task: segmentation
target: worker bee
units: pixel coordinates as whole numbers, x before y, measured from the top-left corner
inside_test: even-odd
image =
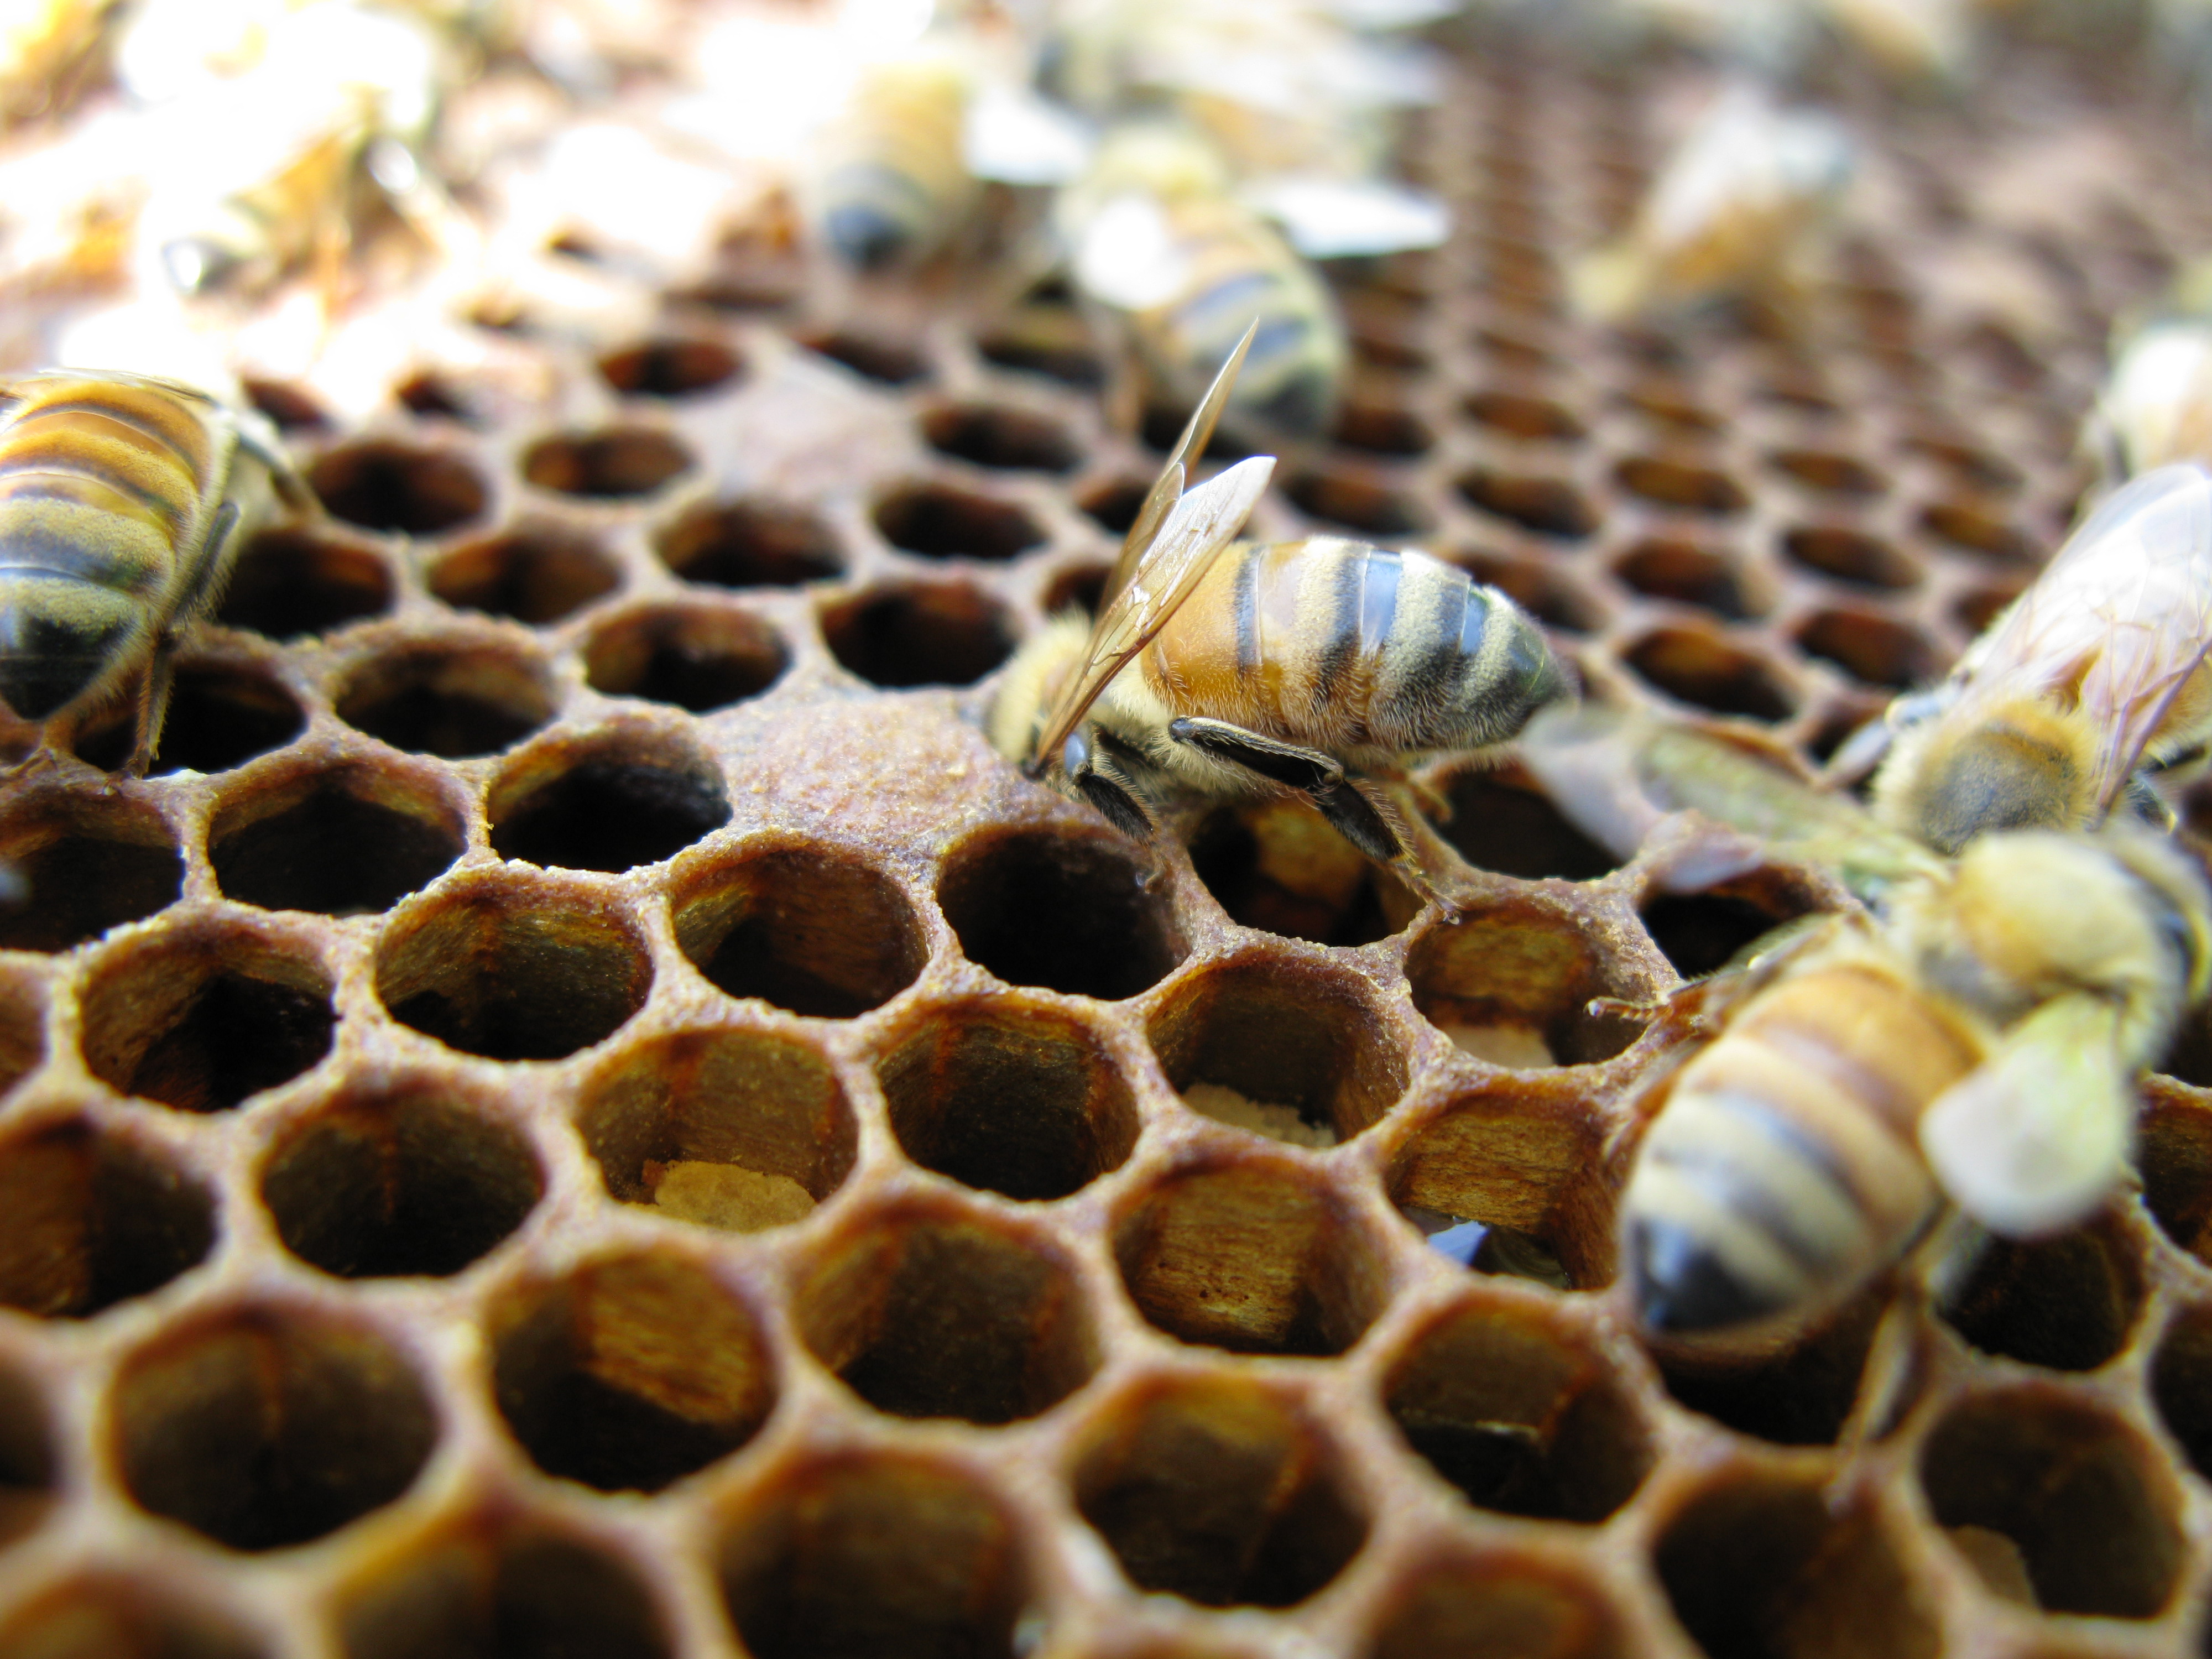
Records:
[[[2136,329],[2120,345],[2090,420],[2087,447],[2110,478],[2120,479],[2182,459],[2212,464],[2212,322],[2198,318],[2169,316]]]
[[[1432,892],[1390,804],[1362,774],[1389,777],[1410,753],[1488,749],[1515,736],[1535,708],[1566,693],[1568,680],[1534,624],[1502,594],[1427,556],[1328,537],[1225,550],[1268,482],[1273,458],[1251,458],[1183,494],[1185,463],[1202,452],[1255,331],[1249,329],[1200,404],[1139,515],[1103,592],[1095,627],[1064,615],[1018,654],[989,718],[994,746],[1140,839],[1154,833],[1156,793],[1168,786],[1206,797],[1301,793],[1360,850]]]
[[[1881,920],[1839,916],[1699,990],[1722,1032],[1666,1083],[1620,1200],[1621,1247],[1637,1319],[1656,1340],[1683,1352],[1730,1356],[1790,1345],[1900,1259],[1949,1199],[1969,1220],[2005,1237],[2037,1237],[2079,1223],[2123,1180],[2133,1137],[2135,1074],[2160,1055],[2183,1010],[2203,998],[2212,953],[2212,899],[2192,864],[2163,839],[2118,824],[2100,833],[2023,830],[1981,837],[1951,866],[1893,888]]]
[[[262,420],[185,386],[141,374],[51,369],[0,385],[0,697],[19,719],[40,726],[40,746],[26,763],[52,763],[88,718],[136,684],[134,739],[125,769],[143,776],[161,732],[179,630],[216,602],[238,547],[275,495],[303,507],[310,499]]]
[[[870,270],[933,253],[967,219],[976,200],[977,184],[967,164],[963,133],[972,86],[972,68],[949,49],[920,49],[870,65],[860,76],[844,115],[821,136],[810,192],[822,234],[833,252],[855,268]]]
[[[1622,239],[1581,258],[1570,276],[1574,297],[1586,314],[1606,322],[1681,312],[1713,301],[1788,293],[1802,283],[1804,264],[1840,203],[1853,169],[1853,146],[1840,126],[1822,113],[1778,109],[1759,92],[1740,86],[1722,95],[1674,151]]]

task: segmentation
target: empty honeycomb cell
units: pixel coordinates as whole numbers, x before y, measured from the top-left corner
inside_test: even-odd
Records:
[[[1784,533],[1780,544],[1784,556],[1793,562],[1835,580],[1872,590],[1895,591],[1913,588],[1923,580],[1924,571],[1919,561],[1887,540],[1864,532],[1838,526],[1810,526],[1794,528]]]
[[[963,582],[897,584],[866,590],[823,611],[820,620],[826,643],[838,663],[864,680],[884,689],[969,684],[991,672],[1012,654],[1015,636],[1005,611],[982,590]]]
[[[1019,504],[951,485],[926,482],[901,485],[878,501],[872,514],[877,527],[893,546],[925,557],[1006,561],[1046,541],[1046,532]]]
[[[1608,873],[1622,861],[1585,836],[1517,771],[1502,772],[1470,765],[1435,781],[1450,807],[1450,816],[1436,827],[1474,867],[1527,879],[1589,880]]]
[[[1951,470],[1964,483],[1977,489],[2004,493],[2018,489],[2026,480],[2019,467],[2003,457],[1965,441],[1923,434],[1907,440],[1908,451],[1929,457]]]
[[[161,816],[142,804],[92,791],[21,789],[11,805],[0,809],[0,856],[12,864],[28,893],[24,902],[0,907],[0,949],[54,952],[70,949],[115,927],[149,915],[173,902],[181,891],[185,862]]]
[[[1060,473],[1071,470],[1083,457],[1076,435],[1060,421],[1046,414],[1011,404],[978,401],[942,404],[922,414],[920,420],[923,439],[939,453],[987,468]]]
[[[1291,1607],[1326,1588],[1349,1564],[1365,1540],[1369,1522],[1322,1429],[1283,1395],[1232,1375],[1147,1378],[1098,1408],[1085,1428],[1072,1479],[1076,1507],[1109,1546],[1129,1580],[1142,1589],[1170,1593],[1206,1606]]]
[[[1867,1507],[1832,1505],[1817,1476],[1742,1472],[1723,1476],[1686,1503],[1671,1519],[1656,1543],[1656,1567],[1675,1616],[1708,1659],[1933,1659],[1943,1648],[1929,1591],[1912,1575],[1887,1524]]]
[[[496,1406],[525,1451],[547,1473],[605,1491],[655,1492],[738,1449],[753,1437],[775,1401],[774,1361],[751,1313],[702,1267],[674,1255],[633,1253],[598,1259],[554,1279],[520,1284],[502,1292],[489,1315]]]
[[[2155,1352],[2149,1379],[2151,1394],[2163,1423],[2198,1474],[2212,1480],[2212,1312],[2199,1305],[2184,1309],[2169,1326]]]
[[[1079,311],[1070,306],[1032,305],[1018,310],[995,328],[978,337],[975,348],[983,360],[1006,368],[1037,374],[1088,391],[1104,385],[1108,371],[1091,325]]]
[[[1065,568],[1051,579],[1040,599],[1040,610],[1049,617],[1073,609],[1095,617],[1110,570],[1109,565],[1088,562]]]
[[[706,977],[732,996],[760,998],[792,1012],[817,1018],[848,1018],[877,1007],[914,981],[927,957],[927,944],[912,906],[890,878],[850,855],[806,847],[771,847],[688,873],[672,903],[678,943]]]
[[[82,1318],[161,1287],[205,1259],[214,1240],[215,1204],[207,1188],[156,1157],[78,1119],[24,1127],[0,1144],[0,1206],[10,1218],[0,1247],[0,1304],[42,1317]]]
[[[264,773],[234,789],[217,804],[208,829],[208,854],[225,896],[270,909],[295,909],[338,916],[380,912],[442,873],[465,849],[464,811],[436,777],[408,769],[368,762],[298,768],[287,774]]]
[[[1468,908],[1429,927],[1415,940],[1405,963],[1415,1008],[1462,1047],[1478,1054],[1508,1034],[1535,1044],[1531,1058],[1510,1063],[1578,1065],[1609,1059],[1632,1043],[1642,1026],[1616,1013],[1592,1013],[1586,1006],[1595,997],[1634,997],[1638,989],[1571,917],[1544,905],[1514,897],[1486,908]]]
[[[649,496],[690,470],[696,463],[690,450],[674,436],[652,427],[615,426],[547,437],[531,445],[521,456],[521,475],[532,486],[562,495],[618,502]]]
[[[159,775],[189,770],[210,775],[228,770],[258,755],[284,746],[304,731],[307,717],[292,695],[270,676],[258,671],[216,663],[201,662],[179,664],[151,770]]]
[[[21,1659],[272,1659],[270,1650],[218,1611],[155,1587],[141,1577],[106,1571],[76,1576],[30,1598],[0,1623],[0,1650]]]
[[[1901,691],[1931,679],[1942,659],[1932,642],[1912,625],[1867,611],[1832,609],[1816,612],[1797,629],[1797,642],[1808,654],[1833,663],[1862,684]]]
[[[1632,389],[1622,396],[1622,404],[1648,419],[1682,434],[1705,435],[1722,431],[1726,423],[1721,416],[1699,404],[1679,388],[1648,385]]]
[[[1468,416],[1480,425],[1515,438],[1567,442],[1577,442],[1586,435],[1586,427],[1568,409],[1553,400],[1516,392],[1492,390],[1472,394],[1462,404]]]
[[[543,522],[526,521],[511,531],[465,544],[441,556],[428,569],[425,583],[432,595],[449,605],[537,625],[556,623],[620,586],[621,570],[593,536]]]
[[[1950,608],[1950,616],[1962,632],[1970,635],[1979,635],[2024,591],[2025,583],[1972,587],[1955,599]]]
[[[240,552],[216,615],[221,622],[283,641],[329,633],[355,621],[386,613],[393,607],[396,587],[391,568],[378,551],[317,531],[290,529],[264,532],[251,540]]]
[[[1727,553],[1680,537],[1648,537],[1634,544],[1613,565],[1614,573],[1631,587],[1646,595],[1700,607],[1733,622],[1761,616],[1771,606],[1771,596]]]
[[[1784,449],[1769,453],[1767,462],[1776,471],[1811,489],[1826,494],[1855,496],[1876,496],[1888,489],[1888,480],[1876,470],[1852,456],[1817,449]]]
[[[376,950],[376,990],[395,1018],[452,1047],[495,1060],[557,1060],[611,1036],[644,1004],[653,975],[642,939],[597,893],[489,872],[410,902],[387,923]]]
[[[1429,526],[1429,515],[1413,497],[1361,470],[1347,467],[1316,467],[1300,472],[1284,483],[1284,493],[1303,511],[1315,518],[1366,537],[1390,539],[1419,532]]]
[[[138,1504],[235,1550],[258,1553],[311,1542],[393,1501],[412,1484],[438,1441],[438,1416],[421,1382],[392,1343],[368,1327],[279,1304],[243,1305],[163,1333],[125,1360],[106,1404],[115,1454],[125,1487]]]
[[[1117,537],[1125,536],[1133,525],[1154,481],[1131,476],[1113,477],[1080,491],[1075,500],[1081,510],[1102,527]]]
[[[851,1170],[856,1156],[857,1129],[851,1109],[826,1057],[811,1044],[775,1033],[705,1030],[678,1033],[627,1051],[594,1075],[583,1090],[577,1125],[611,1194],[624,1202],[654,1205],[664,1213],[729,1231],[756,1231],[800,1218],[833,1194]]]
[[[1594,633],[1603,623],[1604,613],[1575,577],[1543,561],[1463,548],[1445,556],[1479,581],[1501,590],[1525,611],[1552,629],[1573,634]]]
[[[690,398],[720,392],[738,380],[745,367],[736,351],[720,341],[702,337],[669,337],[647,340],[607,353],[597,360],[599,375],[617,392],[659,399]]]
[[[655,535],[653,546],[664,564],[685,580],[720,587],[797,586],[843,574],[846,561],[829,526],[807,507],[763,497],[742,496],[708,502],[689,509]]]
[[[349,1659],[669,1659],[676,1651],[665,1618],[635,1571],[612,1553],[578,1537],[525,1522],[500,1523],[488,1519],[396,1559],[385,1559],[343,1595],[336,1613],[339,1648]]]
[[[752,698],[771,687],[788,665],[789,652],[772,625],[744,610],[692,603],[637,609],[611,618],[598,626],[582,647],[586,681],[596,691],[666,703],[703,714]]]
[[[2125,1346],[2143,1300],[2143,1286],[2132,1248],[2110,1220],[2049,1238],[2028,1242],[1992,1238],[1981,1248],[1968,1277],[1941,1309],[1944,1317],[1977,1349],[2060,1370],[2092,1370],[2116,1357]]]
[[[387,647],[356,664],[337,688],[335,710],[344,722],[398,749],[456,760],[496,752],[544,725],[553,716],[555,705],[547,669],[535,656],[478,638],[445,641],[419,637]]]
[[[322,966],[283,938],[211,919],[112,948],[96,959],[81,995],[82,1052],[91,1072],[118,1091],[196,1113],[222,1111],[308,1071],[330,1052],[335,1020],[330,978]]]
[[[1434,1556],[1410,1572],[1388,1601],[1388,1611],[1363,1659],[1615,1659],[1626,1650],[1621,1620],[1601,1589],[1571,1568],[1549,1557],[1525,1557],[1487,1553]]]
[[[1978,1527],[2001,1534],[2016,1546],[2038,1605],[2047,1611],[2146,1620],[2157,1617],[2173,1594],[2185,1549],[2173,1481],[2133,1432],[2089,1406],[2047,1389],[2021,1388],[1972,1397],[1951,1408],[1924,1443],[1919,1459],[1921,1482],[1936,1521],[1943,1528]]]
[[[1800,877],[1778,866],[1762,866],[1726,883],[1692,894],[1655,890],[1639,904],[1639,918],[1654,941],[1683,979],[1695,979],[1713,973],[1764,936],[1820,908],[1821,901]]]
[[[393,400],[411,414],[427,420],[448,420],[466,427],[480,428],[490,423],[483,399],[459,377],[427,368],[405,377],[392,387]]]
[[[1476,1507],[1510,1514],[1587,1523],[1605,1520],[1632,1495],[1654,1461],[1649,1435],[1637,1412],[1598,1356],[1563,1336],[1550,1322],[1522,1308],[1474,1304],[1437,1316],[1415,1335],[1384,1383],[1384,1405],[1413,1449]]]
[[[1547,342],[1532,336],[1508,328],[1492,326],[1477,331],[1474,340],[1476,346],[1492,360],[1512,369],[1526,372],[1539,372],[1557,367],[1562,360]]]
[[[1385,1249],[1318,1179],[1255,1152],[1188,1168],[1159,1181],[1124,1213],[1114,1244],[1122,1279],[1148,1322],[1186,1342],[1240,1352],[1326,1357],[1347,1350],[1380,1313],[1389,1294]]]
[[[1336,442],[1347,447],[1387,457],[1408,458],[1425,454],[1436,443],[1436,434],[1430,422],[1414,411],[1389,398],[1355,391],[1340,409],[1334,436]]]
[[[0,1367],[0,1552],[35,1531],[45,1521],[53,1504],[57,1470],[52,1426],[44,1401],[29,1380],[7,1367]],[[86,1659],[106,1659],[106,1650],[87,1650]]]
[[[287,1130],[262,1169],[259,1192],[281,1237],[296,1255],[337,1278],[444,1275],[458,1273],[496,1246],[526,1219],[543,1193],[544,1175],[523,1136],[499,1114],[447,1086],[424,1082],[343,1091]]]
[[[1592,1122],[1553,1103],[1530,1099],[1517,1091],[1485,1087],[1455,1096],[1397,1151],[1387,1174],[1392,1198],[1400,1205],[1510,1231],[1534,1242],[1560,1263],[1574,1288],[1595,1288],[1612,1277],[1612,1199],[1598,1180],[1601,1133]]]
[[[802,344],[866,379],[887,385],[903,386],[922,379],[930,374],[930,363],[914,342],[888,333],[847,328],[803,337]]]
[[[1613,471],[1616,483],[1632,494],[1655,503],[1711,515],[1729,515],[1741,513],[1749,506],[1749,498],[1742,487],[1726,473],[1683,461],[1655,457],[1633,457],[1620,462]]]
[[[884,1056],[876,1067],[894,1131],[909,1158],[964,1184],[1019,1200],[1051,1200],[1065,1196],[1124,1163],[1135,1142],[1139,1127],[1130,1088],[1090,1028],[1060,1014],[975,1003],[939,1010]]]
[[[1957,501],[1939,501],[1925,507],[1920,516],[1921,527],[1951,547],[2004,563],[2031,563],[2036,557],[2036,550],[2026,534],[2009,523],[1979,507]]]
[[[2187,1092],[2154,1087],[2148,1109],[2140,1120],[2137,1158],[2147,1207],[2162,1229],[2178,1245],[2203,1259],[2212,1260],[2212,1115]],[[2179,1077],[2193,1080],[2207,1065],[2205,1021],[2201,1018],[2191,1021],[2167,1068]]]
[[[894,1654],[912,1659],[1016,1659],[1018,1623],[1032,1595],[1024,1542],[1000,1501],[967,1474],[931,1459],[907,1454],[830,1450],[783,1468],[726,1516],[716,1552],[719,1583],[727,1613],[752,1659],[857,1659]]]
[[[1085,1384],[1100,1364],[1098,1337],[1069,1263],[1039,1241],[951,1211],[914,1210],[873,1217],[843,1231],[799,1272],[793,1295],[799,1334],[815,1357],[878,1411],[904,1418],[955,1418],[985,1425],[1006,1425],[1048,1410]]]
[[[485,483],[470,463],[451,451],[385,440],[348,444],[325,453],[307,469],[307,481],[332,515],[343,521],[372,531],[422,537],[441,534],[481,517],[489,508],[490,496]]]
[[[1661,1355],[1662,1377],[1675,1401],[1743,1434],[1788,1446],[1824,1446],[1838,1440],[1859,1399],[1877,1326],[1894,1292],[1893,1284],[1884,1280],[1837,1312],[1815,1333],[1785,1349],[1747,1361],[1733,1358],[1705,1363],[1694,1356]]]
[[[1117,834],[1053,829],[983,832],[959,844],[946,860],[938,890],[939,903],[968,957],[1007,982],[1109,1000],[1134,996],[1163,979],[1188,952],[1168,902],[1136,846]]]
[[[275,426],[281,434],[307,434],[328,429],[332,422],[319,402],[301,387],[280,381],[246,377],[240,383],[249,404]]]
[[[1474,505],[1526,530],[1559,538],[1577,538],[1590,535],[1601,523],[1597,509],[1571,481],[1564,477],[1478,467],[1460,475],[1457,489]]]
[[[45,1058],[45,997],[41,978],[33,971],[0,970],[0,1100],[36,1070]]]
[[[1682,702],[1716,713],[1771,723],[1787,720],[1796,708],[1795,697],[1764,655],[1735,646],[1709,629],[1672,626],[1651,630],[1627,647],[1622,654],[1628,665],[1653,687]]]
[[[551,867],[617,872],[663,860],[728,821],[731,809],[719,772],[712,763],[679,742],[636,728],[617,727],[580,738],[549,742],[514,757],[493,782],[485,803],[492,847],[503,857]]]
[[[1399,881],[1376,867],[1304,800],[1285,796],[1245,806],[1219,808],[1201,823],[1189,840],[1190,858],[1201,881],[1234,921],[1244,926],[1334,945],[1357,946],[1383,937],[1394,930],[1393,910],[1399,924],[1419,906]],[[1388,911],[1382,899],[1386,890],[1393,902]]]

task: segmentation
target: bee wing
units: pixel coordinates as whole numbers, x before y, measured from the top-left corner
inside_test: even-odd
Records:
[[[2075,994],[2050,1000],[2013,1029],[1983,1065],[1936,1099],[1922,1117],[1917,1137],[1931,1167],[1960,1209],[2002,1237],[2033,1238],[2064,1230],[2093,1212],[2124,1178],[2132,1145],[2135,1103],[2117,1054],[2117,1018],[2109,1002]]]
[[[1091,637],[1084,665],[1057,701],[1041,732],[1033,758],[1040,763],[1054,755],[1108,684],[1153,639],[1196,586],[1219,553],[1235,537],[1267,486],[1274,464],[1273,458],[1254,456],[1179,498],[1115,599],[1105,607]],[[1180,465],[1170,463],[1170,472],[1180,475]]]

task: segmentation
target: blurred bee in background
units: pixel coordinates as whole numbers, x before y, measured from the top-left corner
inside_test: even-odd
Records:
[[[1804,284],[1810,259],[1835,216],[1853,172],[1853,146],[1838,124],[1817,112],[1778,110],[1761,92],[1740,85],[1723,94],[1678,145],[1655,180],[1628,231],[1613,243],[1581,258],[1570,274],[1573,297],[1586,315],[1605,323],[1678,314],[1710,302],[1758,297],[1788,299]]]
[[[939,43],[870,65],[862,71],[843,115],[820,135],[807,190],[823,238],[833,252],[855,269],[872,270],[934,254],[969,219],[981,188],[969,167],[963,136],[975,70],[947,45]]]
[[[1156,802],[1164,789],[1218,799],[1301,793],[1362,853],[1396,868],[1425,895],[1437,888],[1418,863],[1394,805],[1362,776],[1395,779],[1407,757],[1430,750],[1484,750],[1511,739],[1537,708],[1568,693],[1567,678],[1533,623],[1503,595],[1425,556],[1331,538],[1228,548],[1272,473],[1272,458],[1248,459],[1184,495],[1185,464],[1202,453],[1254,334],[1249,330],[1204,398],[1139,515],[1104,589],[1096,625],[1064,615],[1018,653],[989,717],[994,746],[1139,839],[1156,834]]]
[[[2099,465],[2108,484],[2169,463],[2189,459],[2212,465],[2212,260],[2199,260],[2183,270],[2153,311],[2121,319],[2113,328],[2111,368],[2083,432],[2083,449]]]
[[[134,740],[123,769],[143,776],[151,761],[166,713],[179,631],[217,602],[240,543],[276,497],[303,510],[312,501],[262,419],[180,384],[135,374],[55,369],[0,384],[0,697],[17,718],[40,726],[40,745],[22,766],[53,765],[88,719],[125,694],[135,702]]]
[[[0,118],[9,125],[65,114],[89,90],[107,78],[111,23],[120,0],[0,0]]]

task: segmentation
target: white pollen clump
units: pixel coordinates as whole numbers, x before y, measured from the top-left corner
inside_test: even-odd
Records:
[[[647,1179],[653,1184],[653,1205],[664,1213],[695,1224],[735,1232],[753,1232],[802,1220],[812,1212],[817,1201],[802,1185],[785,1176],[760,1173],[731,1164],[688,1160],[647,1166]]]
[[[1480,1025],[1446,1024],[1440,1027],[1457,1048],[1474,1057],[1510,1069],[1539,1069],[1554,1066],[1557,1060],[1540,1035],[1529,1028],[1514,1025]]]
[[[1211,1119],[1289,1144],[1324,1150],[1336,1146],[1340,1139],[1333,1127],[1308,1124],[1294,1108],[1277,1103],[1255,1101],[1220,1085],[1198,1082],[1182,1092],[1182,1098],[1188,1108]]]

